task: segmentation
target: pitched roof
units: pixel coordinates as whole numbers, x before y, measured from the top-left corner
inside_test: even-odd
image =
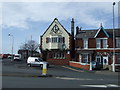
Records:
[[[101,29],[99,29],[94,37],[96,38],[99,33],[101,30],[105,33],[107,37],[109,37],[108,33],[105,31],[102,25],[102,23],[100,28]]]
[[[77,33],[75,36],[75,38],[94,38],[97,32],[98,32],[97,28],[96,30],[81,30],[78,35]],[[113,29],[104,29],[107,33],[109,36],[110,37],[114,36],[113,35]],[[119,29],[115,29],[114,31],[115,33],[115,37],[120,37],[120,27]]]
[[[66,32],[70,35],[70,34],[63,26],[58,20],[56,17],[53,21],[43,34],[43,35],[41,35],[42,37],[47,31],[55,21],[56,19],[58,22]]]

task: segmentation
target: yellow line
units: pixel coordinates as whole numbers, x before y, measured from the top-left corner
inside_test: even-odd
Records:
[[[63,67],[74,71],[81,72],[85,72],[83,71],[77,70],[66,66],[62,66]]]

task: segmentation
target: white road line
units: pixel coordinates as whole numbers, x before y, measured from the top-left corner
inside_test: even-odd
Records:
[[[115,87],[117,88],[120,87],[120,86],[112,84],[107,84],[105,85],[81,85],[79,86],[86,87],[95,87],[102,88]]]
[[[88,87],[96,87],[103,88],[107,88],[107,86],[103,85],[81,85],[79,86]]]
[[[65,77],[55,77],[58,79],[71,80],[93,80],[91,79],[87,79],[77,78]]]
[[[106,84],[107,87],[120,87],[120,86],[112,84]]]

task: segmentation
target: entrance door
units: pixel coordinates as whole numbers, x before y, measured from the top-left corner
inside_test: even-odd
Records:
[[[103,56],[103,65],[108,65],[108,56]]]
[[[96,56],[96,62],[100,64],[101,64],[101,56]]]

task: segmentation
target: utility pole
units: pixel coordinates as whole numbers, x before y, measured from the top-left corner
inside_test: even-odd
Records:
[[[14,43],[14,36],[10,34],[7,35],[12,37],[12,48],[11,53],[12,51],[11,55],[12,53],[11,61],[13,59],[13,55]]]
[[[115,2],[113,2],[113,58],[112,69],[114,73],[115,71],[115,38],[114,27],[115,29],[114,20],[114,10]]]

